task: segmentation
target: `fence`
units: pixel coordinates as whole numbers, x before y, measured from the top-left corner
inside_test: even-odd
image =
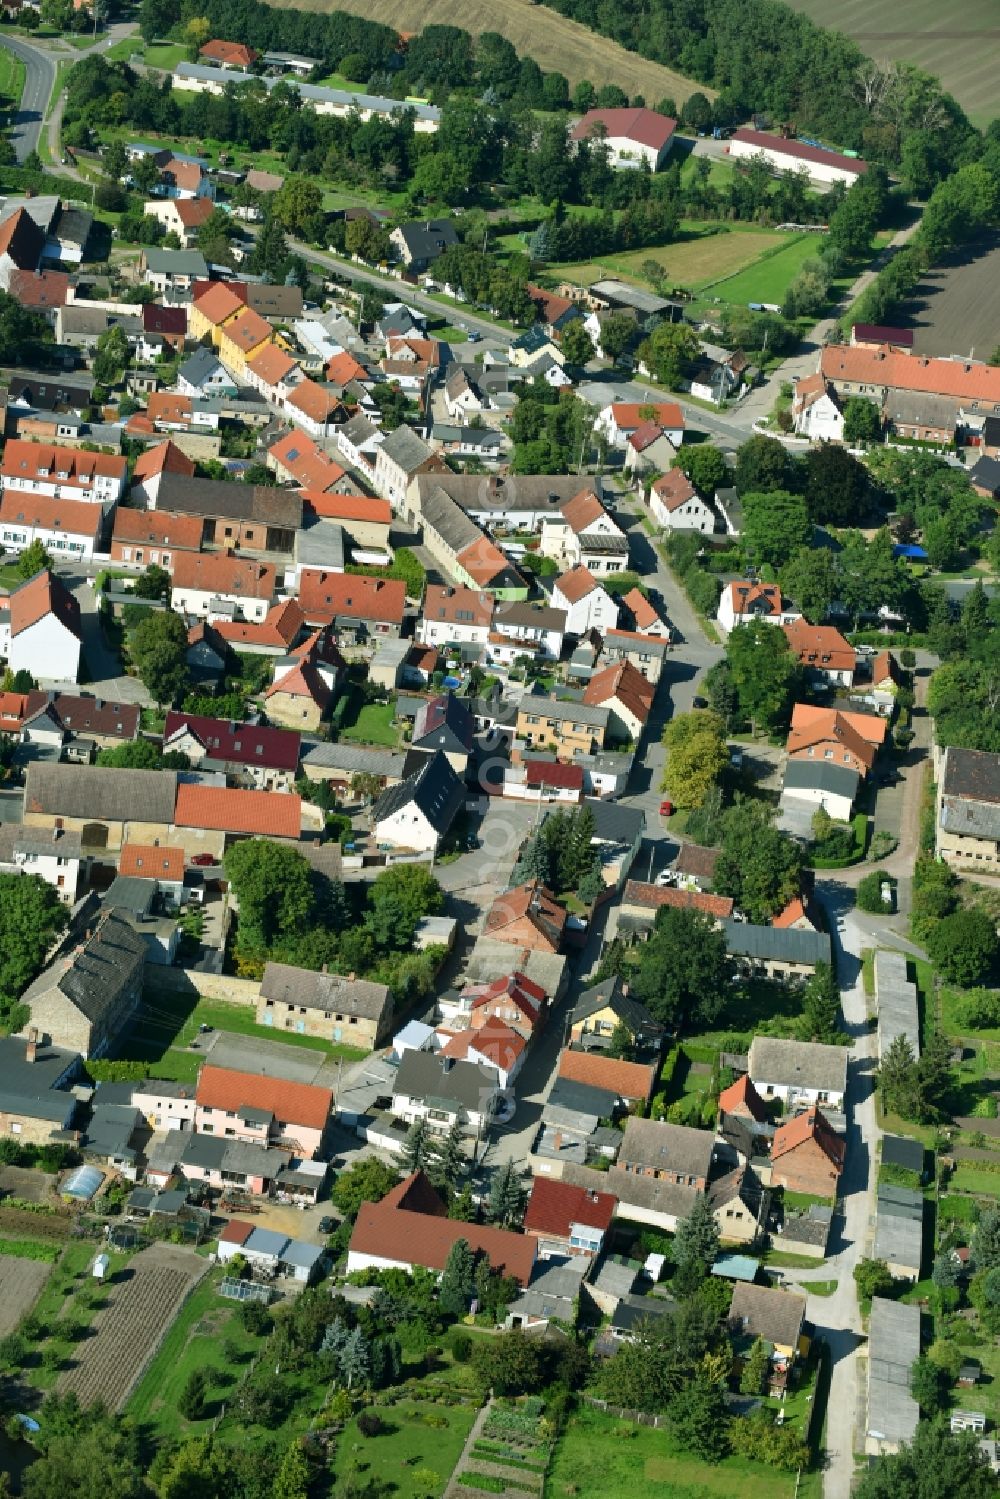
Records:
[[[260,991],[259,981],[212,973],[199,970],[148,965],[145,974],[145,984],[147,988],[176,993],[195,993],[201,998],[234,1005],[256,1007]]]
[[[629,1410],[615,1406],[605,1400],[595,1397],[582,1395],[584,1403],[616,1418],[637,1424],[658,1429],[666,1426],[668,1418],[664,1415]]]

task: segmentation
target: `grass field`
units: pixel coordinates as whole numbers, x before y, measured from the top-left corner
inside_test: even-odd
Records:
[[[459,1458],[477,1412],[475,1404],[442,1406],[436,1403],[406,1399],[380,1413],[385,1421],[385,1431],[373,1439],[362,1438],[355,1419],[347,1423],[338,1449],[345,1454],[363,1446],[367,1480],[392,1491],[395,1499],[421,1499],[429,1492],[442,1493]],[[437,1476],[433,1485],[425,1470]]]
[[[662,267],[664,275],[673,283],[698,291],[749,269],[765,254],[781,247],[788,237],[773,231],[748,228],[714,233],[702,233],[699,226],[690,225],[686,237],[666,245],[603,257],[600,262],[588,262],[552,267],[553,274],[586,285],[610,275],[617,275],[636,284],[648,284],[642,270],[646,261],[655,261]]]
[[[418,31],[428,26],[440,24],[461,27],[476,35],[484,30],[497,30],[512,43],[520,55],[532,55],[542,69],[562,72],[572,85],[586,78],[597,87],[615,82],[631,97],[640,92],[651,106],[667,95],[680,104],[696,89],[713,98],[715,91],[643,58],[583,26],[529,0],[510,0],[487,15],[474,0],[306,0],[284,0],[284,8],[320,11],[344,10],[401,30]]]
[[[945,87],[957,98],[975,122],[984,125],[997,114],[996,78],[1000,62],[1000,31],[997,26],[996,0],[969,0],[960,11],[948,12],[935,0],[908,0],[904,8],[892,0],[789,0],[793,9],[810,15],[819,25],[848,34],[870,55],[878,59],[889,58],[913,64],[939,78]]]
[[[1000,1173],[991,1171],[974,1162],[960,1161],[949,1184],[953,1191],[1000,1198]]]
[[[0,110],[6,109],[15,112],[21,100],[25,79],[25,64],[11,52],[4,48],[0,52]]]
[[[398,731],[393,727],[394,708],[393,704],[368,703],[361,708],[352,726],[341,729],[341,739],[395,748],[399,741]]]
[[[603,1499],[607,1495],[629,1495],[631,1499],[722,1499],[794,1499],[812,1499],[819,1494],[821,1474],[805,1474],[796,1492],[796,1476],[733,1457],[711,1466],[674,1448],[666,1431],[632,1425],[586,1407],[571,1418],[557,1446],[546,1491],[550,1495],[574,1494],[579,1499]]]
[[[795,236],[786,234],[777,237],[783,242],[777,251],[735,275],[712,286],[712,293],[725,301],[738,304],[753,301],[781,304],[789,287],[805,261],[816,254],[819,242],[817,236],[806,234]]]

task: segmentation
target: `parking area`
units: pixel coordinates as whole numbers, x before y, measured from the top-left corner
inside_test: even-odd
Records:
[[[303,1047],[292,1046],[228,1032],[218,1032],[198,1037],[199,1047],[206,1053],[206,1060],[213,1065],[233,1070],[308,1084],[314,1081],[327,1059],[324,1052]]]

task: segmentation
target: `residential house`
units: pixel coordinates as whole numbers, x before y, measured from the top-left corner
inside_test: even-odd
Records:
[[[798,1357],[807,1353],[809,1340],[804,1330],[807,1297],[796,1292],[737,1281],[734,1288],[728,1319],[737,1351],[744,1359],[754,1343],[759,1339],[770,1348],[770,1388],[784,1389],[788,1373]]]
[[[617,629],[612,629],[603,633],[600,642],[600,657],[606,662],[626,661],[652,683],[658,682],[671,647],[670,641],[658,638],[650,634]]]
[[[246,382],[273,405],[281,407],[299,384],[306,379],[299,363],[281,346],[270,341],[264,343],[247,358],[244,373]]]
[[[0,872],[33,875],[43,880],[57,892],[59,900],[65,905],[72,906],[77,900],[83,859],[80,834],[72,832],[34,828],[16,822],[0,824]]]
[[[270,343],[273,337],[273,331],[266,320],[247,306],[241,306],[238,312],[221,325],[218,348],[220,359],[239,384],[249,383],[248,364],[251,359]]]
[[[616,625],[618,620],[618,604],[586,567],[578,566],[557,578],[552,589],[552,602],[555,608],[565,611],[567,633],[580,636],[592,629],[600,634]]]
[[[455,1123],[479,1135],[490,1125],[496,1107],[500,1086],[496,1069],[476,1063],[416,1050],[407,1050],[403,1056],[392,1085],[392,1113],[409,1124],[420,1118],[425,1118],[432,1133],[439,1134],[447,1133]]]
[[[833,686],[853,687],[856,667],[856,655],[854,649],[835,627],[811,625],[802,618],[782,627],[792,653],[813,682],[826,682]]]
[[[374,805],[371,816],[374,837],[379,845],[392,849],[434,854],[451,826],[465,799],[464,785],[455,772],[445,754],[439,750],[428,758],[416,774],[385,790]]]
[[[919,1305],[875,1296],[872,1300],[869,1324],[867,1375],[867,1408],[864,1451],[870,1458],[895,1453],[913,1442],[920,1418],[920,1409],[911,1392],[912,1369],[921,1354],[921,1309]]]
[[[541,521],[540,553],[558,562],[564,569],[582,567],[598,577],[624,571],[628,564],[628,540],[621,528],[609,513],[593,489],[588,487],[561,505],[558,514],[545,514]]]
[[[174,556],[170,607],[181,614],[212,619],[244,619],[254,621],[263,621],[276,595],[276,570],[273,564],[222,554],[195,554],[183,552]]]
[[[144,362],[151,363],[160,355],[169,351],[180,353],[184,349],[187,325],[187,309],[182,306],[163,306],[153,303],[145,303],[142,308],[143,334],[137,349],[138,357]]]
[[[407,494],[412,480],[434,457],[432,450],[412,429],[404,424],[388,435],[376,450],[373,469],[374,485],[379,495],[390,502],[397,513],[405,512],[407,502]]]
[[[201,547],[203,523],[200,517],[159,510],[120,508],[116,512],[111,543],[111,559],[113,564],[132,568],[138,571],[154,565],[172,573],[175,557],[181,552],[198,553]]]
[[[458,365],[447,379],[445,385],[445,404],[448,416],[454,420],[465,421],[468,417],[485,409],[488,403],[475,382],[470,379],[464,367]]]
[[[18,207],[14,213],[10,214],[0,222],[0,289],[9,293],[12,278],[18,271],[33,271],[37,269],[45,245],[46,235],[25,207]]]
[[[904,676],[895,657],[891,651],[887,650],[878,654],[871,663],[871,679],[869,691],[874,698],[879,711],[891,716],[894,709],[897,693],[904,684]]]
[[[754,1036],[749,1053],[749,1074],[760,1097],[766,1101],[778,1097],[788,1109],[805,1109],[818,1104],[835,1111],[843,1111],[847,1077],[847,1048],[768,1037]]]
[[[456,474],[448,469],[430,474],[420,474],[413,480],[409,501],[414,519],[420,521],[427,498],[442,490],[479,526],[491,531],[535,533],[544,529],[545,521],[552,520],[566,536],[569,522],[563,511],[579,496],[593,495],[600,509],[595,510],[589,505],[574,506],[570,513],[580,531],[591,529],[605,517],[612,528],[617,529],[600,502],[601,483],[595,476],[582,491],[578,475],[490,475]]]
[[[629,436],[649,421],[654,421],[667,436],[675,449],[679,449],[683,442],[685,430],[685,419],[680,407],[673,402],[639,403],[613,402],[600,410],[595,422],[595,431],[604,436],[611,447],[624,449]]]
[[[872,1257],[884,1261],[895,1278],[915,1283],[920,1279],[923,1256],[923,1224],[924,1198],[920,1191],[879,1181],[877,1192],[874,1242],[872,1248]]]
[[[257,1024],[329,1041],[373,1049],[381,1045],[391,1026],[393,1005],[387,985],[325,972],[313,972],[282,963],[268,962],[264,969],[256,1011]]]
[[[445,1059],[463,1060],[495,1070],[500,1088],[505,1091],[509,1089],[519,1073],[527,1055],[527,1042],[521,1034],[498,1019],[490,1019],[477,1029],[467,1028],[453,1033],[442,1027],[436,1034],[444,1043],[437,1052],[438,1056]]]
[[[727,949],[737,971],[746,976],[757,975],[785,982],[802,982],[813,974],[820,963],[829,965],[831,961],[830,937],[827,933],[810,930],[784,929],[773,926],[760,926],[734,920],[724,920],[723,928]]]
[[[955,869],[995,871],[1000,867],[1000,754],[948,746],[940,758],[940,767],[937,777],[936,856]]]
[[[196,1094],[195,1131],[200,1134],[210,1134],[260,1145],[283,1147],[308,1158],[314,1158],[322,1148],[332,1113],[333,1095],[330,1089],[284,1079],[226,1069],[205,1063],[199,1073]]]
[[[284,398],[283,406],[286,417],[314,438],[322,439],[333,435],[333,429],[347,418],[347,411],[338,394],[330,387],[306,378],[291,386],[290,391]]]
[[[562,943],[568,914],[551,892],[537,880],[513,888],[497,896],[484,917],[483,936],[531,950],[558,952]]]
[[[183,895],[185,862],[184,849],[179,846],[126,843],[121,849],[118,864],[118,874],[124,878],[154,879],[159,891],[174,904],[180,905]]]
[[[465,703],[451,691],[422,702],[417,710],[411,742],[412,749],[432,753],[440,751],[458,774],[463,775],[474,746],[474,721]]]
[[[951,441],[956,423],[967,418],[978,423],[984,415],[993,415],[1000,402],[1000,371],[985,362],[942,357],[930,358],[888,347],[840,346],[828,345],[821,352],[819,370],[842,398],[858,394],[874,401],[889,417],[901,397],[917,398],[916,409],[896,428],[899,434],[927,441]],[[920,420],[920,405],[925,402],[929,420]]]
[[[609,728],[622,738],[637,743],[641,740],[651,711],[656,687],[627,661],[621,661],[597,672],[591,679],[584,690],[583,701],[586,705],[607,707],[609,711]]]
[[[104,511],[111,511],[124,494],[128,463],[122,456],[88,452],[79,449],[9,438],[5,446],[0,471],[0,483],[5,497],[16,494],[26,497],[41,497],[99,505]]]
[[[667,641],[671,640],[672,632],[669,622],[663,619],[654,605],[638,587],[633,587],[621,596],[620,602],[628,610],[631,617],[634,632],[647,637]]]
[[[140,271],[144,284],[151,286],[166,302],[185,302],[190,300],[193,284],[198,280],[207,278],[208,269],[202,254],[196,250],[177,250],[143,249],[140,256]]]
[[[311,732],[318,730],[333,701],[334,691],[311,657],[307,656],[285,669],[276,670],[275,678],[263,695],[268,715],[277,723]]]
[[[605,747],[609,726],[610,708],[578,702],[564,702],[531,691],[522,698],[517,710],[516,733],[530,748],[552,748],[560,758],[572,759],[579,754],[591,754]]]
[[[458,1005],[451,1013],[453,1017],[465,1018],[471,1030],[479,1030],[497,1020],[529,1040],[542,1028],[548,1011],[546,991],[519,970],[490,981],[466,984],[459,996]],[[442,1014],[447,1018],[449,1012],[442,1003]]]
[[[614,168],[647,168],[655,172],[663,163],[671,150],[677,121],[645,107],[626,108],[591,109],[571,126],[568,137],[574,142],[593,139],[602,141],[609,152],[609,163]]]
[[[98,748],[107,748],[138,739],[140,723],[140,711],[137,705],[98,698],[90,694],[72,694],[64,692],[49,692],[41,711],[48,722],[53,722],[61,728],[66,738],[82,738]],[[29,716],[25,724],[26,736],[32,736],[33,717]]]
[[[412,1271],[417,1265],[441,1274],[455,1243],[462,1238],[475,1255],[485,1255],[491,1267],[515,1278],[520,1286],[526,1287],[531,1279],[536,1253],[535,1237],[517,1234],[490,1226],[462,1223],[448,1218],[446,1206],[424,1174],[417,1171],[377,1203],[362,1203],[351,1237],[347,1262],[349,1271],[394,1268]]]
[[[526,371],[542,361],[551,361],[555,367],[561,370],[566,358],[554,336],[549,335],[541,326],[534,324],[510,342],[509,361],[513,368]]]
[[[524,642],[548,659],[558,661],[561,655],[567,622],[566,612],[560,607],[553,608],[534,601],[516,601],[496,604],[493,616],[493,629],[489,637],[491,656],[501,641]]]
[[[361,641],[373,637],[401,635],[406,601],[406,586],[402,580],[328,572],[319,568],[305,567],[300,574],[299,602],[310,627],[334,625],[337,632]]]
[[[222,327],[226,321],[236,315],[245,304],[230,283],[204,281],[202,285],[196,288],[188,313],[189,321],[189,332],[192,342],[210,339],[213,346],[218,350]]]
[[[237,395],[237,387],[235,381],[215,354],[209,348],[199,347],[177,368],[176,391],[194,400],[210,399],[217,396],[231,398]],[[193,340],[193,325],[195,317],[195,304],[187,309],[190,331]],[[222,291],[226,290],[223,283],[211,283]],[[200,336],[204,336],[203,328]]]
[[[77,680],[82,646],[82,629],[78,602],[58,577],[48,571],[42,571],[0,600],[0,654],[14,673],[25,669],[38,681],[52,680],[53,669],[57,669],[59,680]]]
[[[57,310],[67,303],[69,288],[69,276],[67,272],[54,270],[12,269],[8,281],[8,292],[21,306],[39,314],[54,328]]]
[[[757,1135],[752,1126],[766,1126],[769,1122],[769,1116],[766,1105],[758,1093],[749,1075],[745,1072],[731,1084],[720,1092],[718,1103],[720,1120],[741,1120],[751,1127],[750,1134]]]
[[[262,622],[224,621],[213,627],[219,642],[225,647],[245,653],[277,658],[283,658],[293,651],[306,633],[305,616],[297,600],[289,598],[275,603],[269,610]]]
[[[629,986],[618,974],[613,976],[582,991],[573,1007],[570,1020],[570,1037],[574,1047],[590,1050],[600,1050],[609,1046],[616,1031],[627,1034],[631,1046],[638,1050],[660,1046],[665,1029],[652,1015],[645,1005],[630,993]]]
[[[524,1219],[524,1232],[537,1240],[539,1257],[543,1259],[577,1256],[596,1258],[601,1252],[614,1215],[616,1200],[612,1193],[590,1191],[563,1181],[536,1177],[532,1184]]]
[[[297,532],[302,523],[302,501],[299,495],[273,487],[186,477],[168,470],[146,483],[149,491],[155,484],[154,508],[199,516],[203,522],[203,544],[249,552],[293,552]]]
[[[26,988],[19,1001],[29,1010],[28,1026],[47,1042],[79,1053],[86,1058],[102,1056],[111,1048],[134,1017],[141,1002],[146,943],[115,911],[109,911],[100,918],[91,935],[79,944],[72,933],[47,968]]]
[[[345,470],[320,448],[312,438],[297,429],[288,433],[269,448],[266,463],[282,483],[294,484],[311,494],[349,494],[355,486]]]
[[[22,552],[37,541],[55,558],[63,557],[75,562],[92,562],[95,555],[103,550],[107,526],[107,514],[98,506],[68,499],[54,499],[43,495],[29,496],[17,491],[4,492],[0,501],[0,535],[5,551]]]
[[[627,1103],[648,1104],[656,1081],[659,1064],[631,1062],[608,1056],[599,1051],[566,1049],[560,1055],[558,1073],[559,1077],[591,1087],[606,1089]]]
[[[794,385],[791,410],[794,434],[814,442],[829,441],[842,442],[844,435],[844,419],[841,403],[820,372],[798,379]]]
[[[409,270],[418,273],[426,271],[444,250],[459,243],[452,219],[437,218],[403,223],[390,232],[390,242],[398,257]]]
[[[836,1195],[838,1182],[843,1169],[845,1150],[844,1140],[830,1127],[819,1108],[813,1107],[795,1116],[779,1122],[774,1134],[771,1152],[771,1182],[792,1192],[830,1198]]]
[[[392,520],[391,507],[388,502],[375,497],[332,491],[319,491],[307,488],[302,495],[305,516],[312,516],[334,522],[342,527],[355,550],[368,550],[390,555],[389,536]]]
[[[489,637],[495,601],[490,593],[469,588],[435,584],[427,584],[420,620],[417,624],[416,638],[424,644],[438,646],[471,644],[485,645]]]
[[[263,725],[224,721],[210,717],[173,710],[167,713],[162,736],[164,753],[175,751],[186,755],[194,768],[205,771],[220,770],[240,783],[261,791],[292,790],[297,775],[301,741],[298,733]]]
[[[737,626],[758,620],[780,626],[798,620],[802,616],[783,599],[780,588],[775,584],[746,582],[737,580],[729,583],[723,588],[716,617],[720,625],[727,633]]]
[[[527,599],[529,585],[489,536],[483,533],[475,520],[440,486],[422,501],[420,518],[425,546],[444,571],[457,581],[477,590],[489,591],[498,598],[513,600]]]
[[[252,48],[242,43],[233,42],[218,38],[212,38],[199,49],[199,57],[206,63],[225,69],[247,73],[260,54]]]
[[[667,531],[693,531],[708,534],[714,533],[716,521],[715,514],[710,505],[700,496],[688,477],[680,468],[674,468],[653,483],[649,497],[650,512],[657,523]]]
[[[808,759],[796,760],[790,759],[785,764],[780,802],[782,828],[794,835],[807,838],[811,836],[813,815],[821,807],[835,820],[846,821],[850,819],[860,786],[860,776],[852,766]]]
[[[626,883],[619,912],[619,928],[646,934],[652,929],[658,911],[664,908],[694,910],[712,918],[715,922],[720,923],[730,917],[733,910],[733,903],[730,897],[693,890],[659,885],[630,879]]]
[[[815,760],[848,767],[864,780],[873,767],[879,751],[886,742],[889,723],[880,716],[796,703],[793,707],[786,749],[790,761]]]
[[[677,450],[664,429],[656,421],[647,420],[628,435],[625,446],[624,472],[641,477],[651,473],[661,474],[671,469],[676,460]]]
[[[0,1139],[12,1139],[19,1145],[42,1146],[59,1138],[73,1123],[79,1102],[70,1087],[80,1068],[80,1054],[74,1049],[47,1045],[40,1041],[36,1031],[31,1031],[25,1036],[0,1036]]]
[[[766,1223],[770,1194],[764,1187],[758,1174],[748,1162],[744,1161],[722,1176],[709,1183],[706,1194],[709,1205],[715,1218],[721,1242],[731,1244],[748,1245],[754,1243]]]
[[[672,865],[682,887],[698,889],[704,891],[711,888],[714,880],[715,867],[719,856],[719,850],[704,848],[692,843],[683,843]]]
[[[302,830],[302,800],[297,794],[218,787],[204,784],[181,783],[178,788],[173,822],[186,851],[194,853],[205,845],[214,850],[228,846],[236,839],[244,837],[261,837],[298,841]]]
[[[156,198],[143,204],[144,216],[154,219],[161,224],[167,233],[176,233],[183,249],[196,247],[198,232],[215,210],[215,204],[208,196],[176,198]]]
[[[155,495],[155,488],[149,493],[146,488],[147,481],[154,479],[166,471],[190,478],[195,476],[196,462],[169,437],[162,441],[148,448],[137,457],[133,466],[130,496],[133,503],[145,508]]]
[[[74,765],[32,763],[26,770],[23,821],[29,826],[80,834],[84,851],[117,850],[127,841],[169,842],[177,791],[177,773],[168,771],[128,770]]]
[[[627,1120],[617,1163],[618,1169],[626,1174],[649,1177],[704,1192],[708,1183],[716,1144],[713,1132],[631,1116]]]

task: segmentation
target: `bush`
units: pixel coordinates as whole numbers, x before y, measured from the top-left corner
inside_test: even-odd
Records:
[[[372,1438],[381,1434],[384,1429],[384,1424],[381,1417],[373,1410],[364,1410],[357,1416],[357,1427],[363,1437]]]
[[[896,881],[884,871],[876,869],[865,876],[858,884],[856,894],[856,905],[859,910],[872,914],[883,914],[892,907],[887,907],[883,900],[881,886],[886,880],[894,889]]]
[[[273,1325],[273,1321],[270,1311],[262,1302],[256,1301],[241,1302],[240,1309],[240,1316],[243,1327],[246,1331],[258,1336],[265,1336],[270,1332]]]
[[[455,1332],[452,1336],[450,1344],[451,1352],[455,1362],[462,1364],[468,1363],[472,1350],[472,1338],[465,1332]]]

